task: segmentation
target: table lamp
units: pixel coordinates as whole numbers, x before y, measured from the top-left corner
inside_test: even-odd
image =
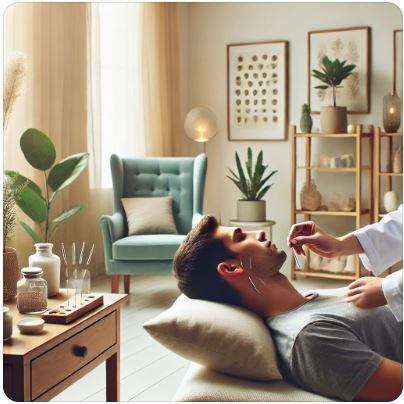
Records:
[[[206,142],[216,135],[217,131],[216,119],[214,114],[209,108],[203,107],[196,107],[191,109],[186,116],[184,123],[184,127],[187,137],[197,142],[203,143],[203,148],[205,154],[206,151]]]

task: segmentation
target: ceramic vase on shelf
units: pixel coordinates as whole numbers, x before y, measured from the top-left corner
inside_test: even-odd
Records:
[[[60,258],[56,255],[52,253],[53,243],[35,243],[36,253],[29,257],[29,266],[42,268],[43,273],[42,277],[46,280],[48,287],[48,297],[54,296],[59,293],[60,283]]]
[[[321,193],[318,191],[314,180],[310,180],[312,181],[308,183],[306,181],[301,190],[300,195],[300,200],[302,209],[312,211],[319,209],[321,205]]]
[[[313,127],[313,122],[310,114],[311,112],[310,106],[307,104],[303,104],[302,109],[302,113],[300,121],[300,128],[302,133],[311,133],[312,125]]]
[[[11,299],[16,296],[17,292],[17,282],[20,278],[20,274],[16,252],[16,249],[11,247],[5,247],[3,254],[3,301],[7,301]]]
[[[401,145],[397,147],[394,154],[393,167],[393,173],[402,173],[403,171],[403,146]]]
[[[384,194],[383,201],[384,207],[387,213],[397,210],[398,206],[398,199],[396,193],[393,191],[389,191]]]
[[[399,129],[401,122],[401,99],[397,94],[393,93],[394,94],[388,94],[383,97],[383,125],[387,133],[395,133]]]

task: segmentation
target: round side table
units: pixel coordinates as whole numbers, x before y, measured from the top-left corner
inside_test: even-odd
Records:
[[[272,240],[272,228],[276,223],[275,221],[271,220],[262,221],[258,222],[251,222],[239,221],[235,219],[230,219],[232,220],[229,220],[230,225],[239,227],[243,229],[245,228],[248,229],[252,229],[252,230],[261,228],[262,229],[268,229],[267,236],[269,235],[269,240],[273,241]]]

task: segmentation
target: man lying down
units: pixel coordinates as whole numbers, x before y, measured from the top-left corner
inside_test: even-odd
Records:
[[[402,389],[402,323],[398,323],[387,306],[370,309],[361,309],[344,301],[344,297],[328,296],[322,293],[305,296],[299,293],[284,275],[279,272],[286,258],[285,251],[279,251],[273,243],[266,241],[264,232],[243,232],[240,228],[220,227],[213,216],[204,216],[197,226],[191,231],[177,252],[173,266],[180,290],[189,297],[243,306],[253,311],[265,319],[274,339],[280,360],[280,367],[285,379],[313,392],[341,400],[390,401],[398,397]]]

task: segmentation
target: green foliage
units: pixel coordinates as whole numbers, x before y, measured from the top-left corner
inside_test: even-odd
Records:
[[[325,90],[332,87],[333,93],[333,106],[336,106],[336,88],[342,88],[341,84],[345,79],[351,75],[353,71],[356,67],[354,64],[346,65],[346,61],[339,61],[339,58],[332,61],[325,55],[322,60],[321,71],[314,69],[312,71],[312,76],[324,83],[324,85],[315,86],[316,89],[320,89]]]
[[[309,104],[306,103],[302,105],[302,108],[303,112],[311,113],[311,109]]]
[[[271,187],[274,184],[266,185],[267,181],[278,171],[272,171],[264,178],[264,174],[268,166],[263,164],[263,154],[262,150],[258,153],[257,161],[253,165],[253,154],[251,148],[249,147],[247,152],[248,156],[246,163],[245,161],[246,173],[245,175],[238,153],[235,153],[235,157],[238,174],[236,174],[233,170],[229,168],[231,176],[227,176],[239,189],[242,193],[244,197],[243,200],[254,201],[261,200]]]
[[[77,179],[87,166],[89,153],[79,153],[68,157],[58,163],[54,164],[56,159],[56,153],[55,148],[50,138],[44,133],[36,129],[31,128],[24,132],[20,140],[20,147],[26,159],[30,165],[42,171],[44,175],[45,191],[45,196],[42,196],[41,188],[34,182],[20,174],[14,171],[6,171],[6,175],[11,184],[11,188],[15,191],[20,187],[22,191],[15,195],[15,202],[22,211],[39,226],[40,232],[39,234],[25,222],[20,221],[21,225],[28,234],[35,242],[50,241],[54,235],[59,224],[79,213],[82,209],[81,205],[69,209],[50,219],[51,206],[57,193],[64,189]]]

